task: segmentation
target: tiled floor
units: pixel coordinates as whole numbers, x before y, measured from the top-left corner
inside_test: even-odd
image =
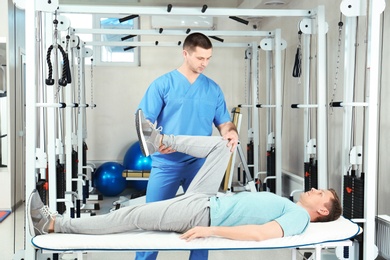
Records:
[[[21,260],[24,256],[24,226],[24,206],[21,206],[13,213],[8,216],[0,225],[0,260]],[[291,259],[291,251],[287,249],[282,250],[262,251],[210,251],[209,256],[209,260],[232,260],[243,259],[247,260],[268,259],[275,259],[284,260]],[[87,255],[83,256],[83,259],[94,260],[128,259],[134,259],[135,253],[133,252],[108,252],[104,253],[90,253]],[[158,260],[173,260],[188,259],[188,252],[160,252],[158,256]],[[101,204],[101,211],[108,211],[111,207],[114,200],[113,198],[107,198]],[[76,259],[74,255],[66,254],[68,255],[61,255],[59,259]],[[296,259],[303,259],[303,257],[299,257]],[[26,246],[31,246],[28,242]],[[50,255],[47,259],[52,259]],[[327,259],[337,259],[332,257]],[[23,258],[26,260],[33,260],[31,259]]]

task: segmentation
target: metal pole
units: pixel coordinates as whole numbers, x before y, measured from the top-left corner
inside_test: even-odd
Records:
[[[368,260],[376,258],[377,254],[375,243],[375,221],[376,209],[377,193],[376,189],[377,179],[378,149],[378,99],[379,73],[380,49],[381,27],[380,21],[382,13],[385,7],[385,2],[378,0],[370,0],[368,8],[368,30],[367,53],[367,65],[366,70],[367,74],[366,83],[366,101],[369,105],[365,112],[365,120],[364,153],[364,167],[365,176],[364,187],[365,191],[364,204],[364,213],[365,219],[363,236],[364,240],[363,259]]]
[[[326,79],[327,75],[326,64],[326,40],[325,11],[324,6],[319,6],[317,9],[317,23],[318,45],[318,49],[317,66],[318,70],[317,77],[317,101],[318,105],[317,116],[317,134],[318,174],[318,188],[323,189],[327,189],[328,187],[327,143],[327,99],[326,101],[327,93],[327,83]]]
[[[254,153],[253,174],[257,174],[259,167],[259,112],[257,107],[255,106],[258,101],[258,70],[259,72],[258,63],[259,56],[258,49],[258,45],[255,41],[252,44],[252,54],[251,65],[252,75],[251,79],[252,85],[252,120],[253,142],[253,155]]]
[[[281,30],[276,28],[275,33],[274,49],[275,81],[275,134],[275,177],[276,175],[275,193],[278,195],[282,195],[282,72],[281,68],[282,64],[281,53],[282,50],[281,45]]]
[[[302,34],[303,42],[302,61],[303,59],[304,75],[303,85],[304,91],[304,104],[310,104],[310,97],[309,99],[310,91],[310,49],[311,45],[310,40],[310,35],[306,34]],[[304,108],[304,126],[303,130],[304,138],[304,162],[309,162],[310,160],[310,155],[307,150],[307,145],[310,140],[311,136],[310,129],[309,130],[310,124],[310,108],[306,107],[308,108]]]
[[[354,79],[355,63],[355,55],[356,51],[355,47],[356,39],[356,31],[357,17],[346,17],[345,26],[345,36],[344,59],[344,95],[343,102],[353,102]],[[343,108],[343,134],[342,157],[342,171],[343,175],[347,174],[350,165],[349,160],[349,154],[351,147],[352,116],[352,106],[348,106]]]
[[[25,18],[25,39],[26,43],[25,47],[26,55],[26,98],[26,123],[26,177],[25,175],[26,183],[26,196],[25,201],[27,201],[36,184],[36,174],[35,170],[36,156],[35,150],[36,146],[36,131],[37,123],[36,125],[37,110],[35,106],[36,100],[36,86],[37,88],[36,79],[36,38],[35,31],[36,33],[35,22],[35,0],[30,1],[26,1]],[[26,240],[25,255],[25,259],[35,259],[35,250],[30,243],[32,237],[29,232],[29,228],[25,227],[25,242]],[[25,223],[28,223],[27,214],[25,214]],[[28,210],[26,202],[25,211],[26,213]]]

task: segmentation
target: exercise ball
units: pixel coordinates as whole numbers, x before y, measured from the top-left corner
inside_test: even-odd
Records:
[[[140,146],[140,143],[137,141],[129,147],[124,157],[123,162],[125,169],[130,170],[146,171],[150,171],[152,167],[152,161],[150,157],[151,156],[146,157],[142,154]],[[147,186],[147,180],[143,181],[144,180],[132,180],[128,182],[130,182],[130,186],[138,190],[145,190]]]
[[[122,174],[125,168],[122,164],[115,162],[105,162],[96,169],[94,176],[94,184],[97,190],[101,192],[104,196],[116,196],[123,192],[127,185],[126,177],[125,179]]]

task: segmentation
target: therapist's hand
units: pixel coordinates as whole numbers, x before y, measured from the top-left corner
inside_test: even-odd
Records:
[[[170,147],[168,147],[164,145],[163,145],[159,147],[159,152],[162,154],[169,154],[177,151],[175,150]]]

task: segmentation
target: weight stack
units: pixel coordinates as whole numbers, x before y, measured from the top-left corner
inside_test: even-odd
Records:
[[[317,160],[315,160],[312,158],[310,158],[309,162],[305,162],[304,164],[304,168],[305,172],[304,175],[304,179],[305,191],[309,191],[312,188],[318,188],[318,181],[317,164]]]
[[[270,176],[275,176],[275,148],[273,147],[271,147],[271,149],[267,151],[267,177]],[[268,179],[267,182],[267,187],[271,192],[275,193],[276,190],[275,185],[275,179]]]
[[[36,188],[39,194],[42,201],[46,206],[47,204],[48,199],[47,194],[47,182],[48,181],[40,179],[36,184]]]
[[[344,175],[343,203],[343,216],[348,219],[357,218],[364,218],[364,174],[363,172],[360,179],[355,176],[355,171],[351,171],[351,175]],[[362,259],[363,254],[362,250],[363,248],[363,234],[359,234],[355,239],[359,242],[359,260]],[[362,227],[364,225],[360,224],[358,225]]]
[[[82,165],[85,166],[87,165],[87,155],[88,147],[86,143],[87,142],[83,142],[83,150]],[[87,170],[85,167],[83,170],[83,174],[87,175],[85,174],[87,174]]]
[[[343,216],[349,219],[354,218],[364,218],[364,178],[358,178],[353,174],[351,175],[345,175],[344,178],[343,201]]]
[[[66,198],[65,197],[66,185],[66,179],[65,168],[63,164],[60,164],[60,162],[57,162],[56,170],[57,186],[57,198],[62,199]],[[66,209],[65,202],[57,202],[57,210],[59,214],[63,214],[64,213]]]
[[[72,177],[73,179],[77,179],[78,177],[78,152],[74,150],[72,152]],[[72,181],[72,191],[77,191],[77,183],[76,181]]]
[[[247,145],[247,164],[249,165],[253,165],[254,163],[254,148],[253,141],[250,141]],[[253,167],[249,167],[249,169],[250,173],[249,173],[253,180],[254,178],[254,171]],[[246,183],[246,176],[244,173],[244,183]]]

